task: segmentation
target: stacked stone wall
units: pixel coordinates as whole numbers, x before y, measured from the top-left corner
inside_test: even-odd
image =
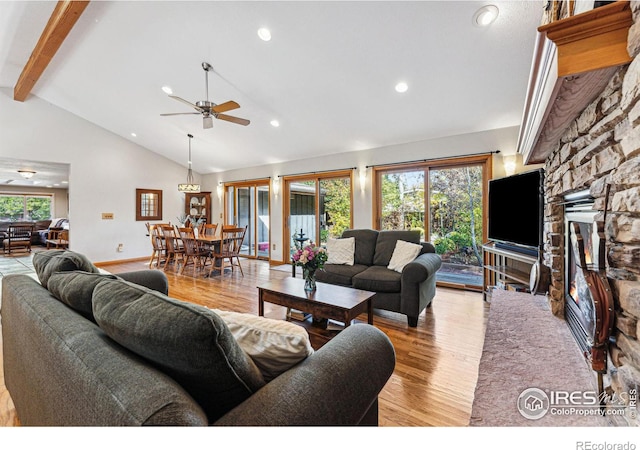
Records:
[[[595,201],[594,209],[598,211],[597,220],[604,220],[606,186],[610,186],[605,228],[607,255],[607,275],[613,290],[616,308],[615,342],[611,347],[608,380],[610,395],[637,391],[640,384],[640,273],[640,29],[640,1],[631,3],[635,22],[629,31],[628,50],[633,59],[631,63],[620,68],[611,79],[603,92],[570,125],[546,161],[546,190],[544,263],[551,268],[551,285],[549,289],[549,299],[552,312],[559,317],[564,315],[565,298],[564,195],[588,189]],[[639,425],[638,419],[627,417],[626,421],[632,425]]]

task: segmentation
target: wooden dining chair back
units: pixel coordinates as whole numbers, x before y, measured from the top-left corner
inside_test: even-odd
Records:
[[[202,234],[205,236],[215,237],[217,232],[218,225],[217,223],[213,223],[211,224],[205,224],[203,225]]]
[[[230,267],[233,273],[235,266],[239,267],[241,274],[244,276],[242,267],[239,260],[240,253],[245,236],[247,228],[246,226],[244,227],[223,227],[221,234],[221,239],[219,245],[212,255],[215,260],[220,260],[220,264],[218,268],[214,263],[214,268],[220,270],[223,275],[225,267]],[[225,265],[227,260],[229,265]]]
[[[194,229],[192,228],[183,227],[178,229],[182,241],[184,245],[184,259],[181,271],[181,275],[189,263],[193,264],[193,271],[195,277],[197,270],[203,268],[209,256],[209,252],[200,246],[195,236]]]
[[[149,231],[150,239],[152,247],[152,255],[149,262],[149,267],[150,269],[155,262],[155,266],[159,268],[162,262],[166,256],[166,249],[165,240],[161,224],[151,224],[149,227]]]
[[[226,230],[238,228],[238,225],[236,224],[223,224],[221,228],[221,230]]]
[[[173,226],[162,225],[161,227],[163,234],[166,247],[166,260],[163,267],[166,271],[167,266],[173,261],[176,265],[184,259],[184,252],[185,254],[184,246],[178,234]]]

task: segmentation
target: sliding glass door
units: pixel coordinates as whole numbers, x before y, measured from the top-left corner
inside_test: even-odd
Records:
[[[384,172],[381,176],[380,195],[381,203],[379,230],[420,230],[422,240],[425,236],[424,224],[425,220],[425,170],[405,170]]]
[[[482,156],[433,161],[375,169],[377,201],[374,205],[376,224],[380,230],[419,230],[422,239],[431,242],[444,263],[436,275],[439,284],[474,289],[482,289],[482,245],[486,238],[486,191],[491,174],[491,154]]]
[[[269,185],[269,180],[263,180],[256,182],[226,184],[226,199],[227,205],[225,223],[248,228],[241,249],[242,256],[264,259],[269,259],[270,238]]]
[[[437,276],[438,281],[474,287],[482,286],[483,279],[482,266],[483,220],[483,174],[482,167],[477,165],[449,168],[435,168],[429,170],[429,220],[430,240],[443,260],[443,265]]]
[[[285,228],[284,233],[286,246],[284,255],[289,255],[300,241],[306,245],[310,242],[320,245],[325,245],[329,237],[340,237],[343,231],[352,227],[352,182],[351,171],[342,171],[308,176],[285,177]]]

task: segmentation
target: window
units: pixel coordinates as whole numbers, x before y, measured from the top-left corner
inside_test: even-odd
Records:
[[[162,190],[140,189],[136,189],[136,221],[162,220]]]
[[[45,220],[52,218],[52,212],[53,196],[49,195],[17,194],[0,194],[0,221]]]
[[[491,177],[491,154],[485,155],[436,160],[374,168],[374,175],[376,198],[374,215],[375,225],[379,230],[420,230],[421,239],[431,242],[442,259],[443,265],[436,275],[439,284],[478,290],[482,285],[482,275],[481,246],[486,240],[486,196],[488,181]]]
[[[420,230],[422,240],[425,236],[425,170],[404,170],[402,171],[391,171],[381,173],[380,182],[380,194],[381,204],[379,226],[381,230]]]
[[[325,245],[328,239],[340,237],[344,230],[352,227],[352,170],[343,170],[310,175],[285,176],[285,234],[284,238],[285,246],[285,254],[296,246],[295,238],[302,232],[307,240],[305,245],[311,242],[321,245]]]

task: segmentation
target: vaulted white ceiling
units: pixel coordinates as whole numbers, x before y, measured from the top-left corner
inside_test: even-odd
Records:
[[[206,173],[376,147],[519,125],[521,121],[536,32],[542,13],[543,1],[353,1],[242,2],[238,1],[94,1],[90,3],[31,93],[159,154],[186,166],[188,146],[187,132],[192,134],[193,170]],[[0,86],[14,87],[54,8],[55,2],[0,1]],[[200,115],[160,117],[160,113],[191,112],[188,106],[168,97],[160,88],[168,84],[176,95],[192,102],[205,99],[205,74],[200,63],[209,62],[214,69],[209,78],[209,100],[219,104],[234,99],[242,107],[227,113],[251,120],[247,127],[215,119],[212,129],[203,129]],[[486,29],[473,24],[473,15],[480,7],[490,3],[499,7],[499,18]],[[266,43],[257,36],[259,27],[269,27],[273,38]],[[400,95],[393,88],[400,80],[408,83],[408,91]],[[281,124],[276,128],[269,123],[275,119]]]

